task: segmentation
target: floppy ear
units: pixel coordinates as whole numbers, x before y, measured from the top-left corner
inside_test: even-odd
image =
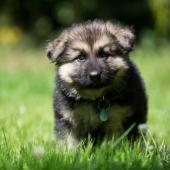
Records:
[[[120,45],[125,51],[127,53],[133,50],[134,49],[135,39],[134,30],[132,28],[125,26],[124,26],[120,24],[114,24],[110,22],[108,23],[107,24],[112,35],[113,34],[116,38],[117,40]]]
[[[52,63],[56,63],[58,62],[58,58],[61,56],[64,51],[65,47],[65,44],[67,40],[67,34],[65,30],[59,37],[52,41],[48,43],[47,50],[47,56]]]

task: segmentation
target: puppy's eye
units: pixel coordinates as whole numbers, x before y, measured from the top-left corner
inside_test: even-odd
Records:
[[[77,61],[82,62],[86,60],[87,58],[88,57],[84,54],[81,54],[77,56],[76,59]]]
[[[109,53],[102,51],[101,50],[98,54],[98,58],[106,59],[111,55]]]

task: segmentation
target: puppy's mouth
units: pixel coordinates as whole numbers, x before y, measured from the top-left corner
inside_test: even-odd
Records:
[[[98,80],[98,81],[82,80],[75,80],[75,82],[76,86],[82,89],[90,89],[88,90],[92,89],[91,90],[95,89],[99,89],[109,86],[112,82],[112,80],[102,81]]]
[[[78,77],[74,79],[74,82],[76,86],[82,89],[91,89],[91,90],[95,89],[99,89],[107,87],[111,85],[115,76],[112,74],[109,76],[103,76],[102,78],[102,76],[99,78],[96,77],[94,80],[94,78],[92,79],[88,77]]]
[[[97,98],[101,97],[105,92],[108,88],[110,86],[106,86],[102,85],[104,86],[94,86],[80,87],[80,85],[77,89],[82,98],[95,100]]]
[[[104,88],[108,86],[108,84],[111,84],[109,83],[99,83],[95,82],[97,83],[91,83],[84,85],[86,84],[80,85],[79,83],[79,87],[82,89],[90,89],[88,90],[99,89]]]

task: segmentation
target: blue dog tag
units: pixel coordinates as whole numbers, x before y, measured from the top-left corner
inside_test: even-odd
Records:
[[[103,121],[107,121],[108,119],[108,113],[106,109],[105,108],[101,110],[100,115],[100,120]]]

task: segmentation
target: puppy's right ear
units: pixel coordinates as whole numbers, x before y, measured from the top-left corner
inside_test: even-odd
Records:
[[[59,37],[52,41],[48,43],[47,50],[47,56],[52,63],[58,63],[59,58],[62,54],[63,53],[65,48],[65,44],[67,40],[67,33],[65,30]]]

